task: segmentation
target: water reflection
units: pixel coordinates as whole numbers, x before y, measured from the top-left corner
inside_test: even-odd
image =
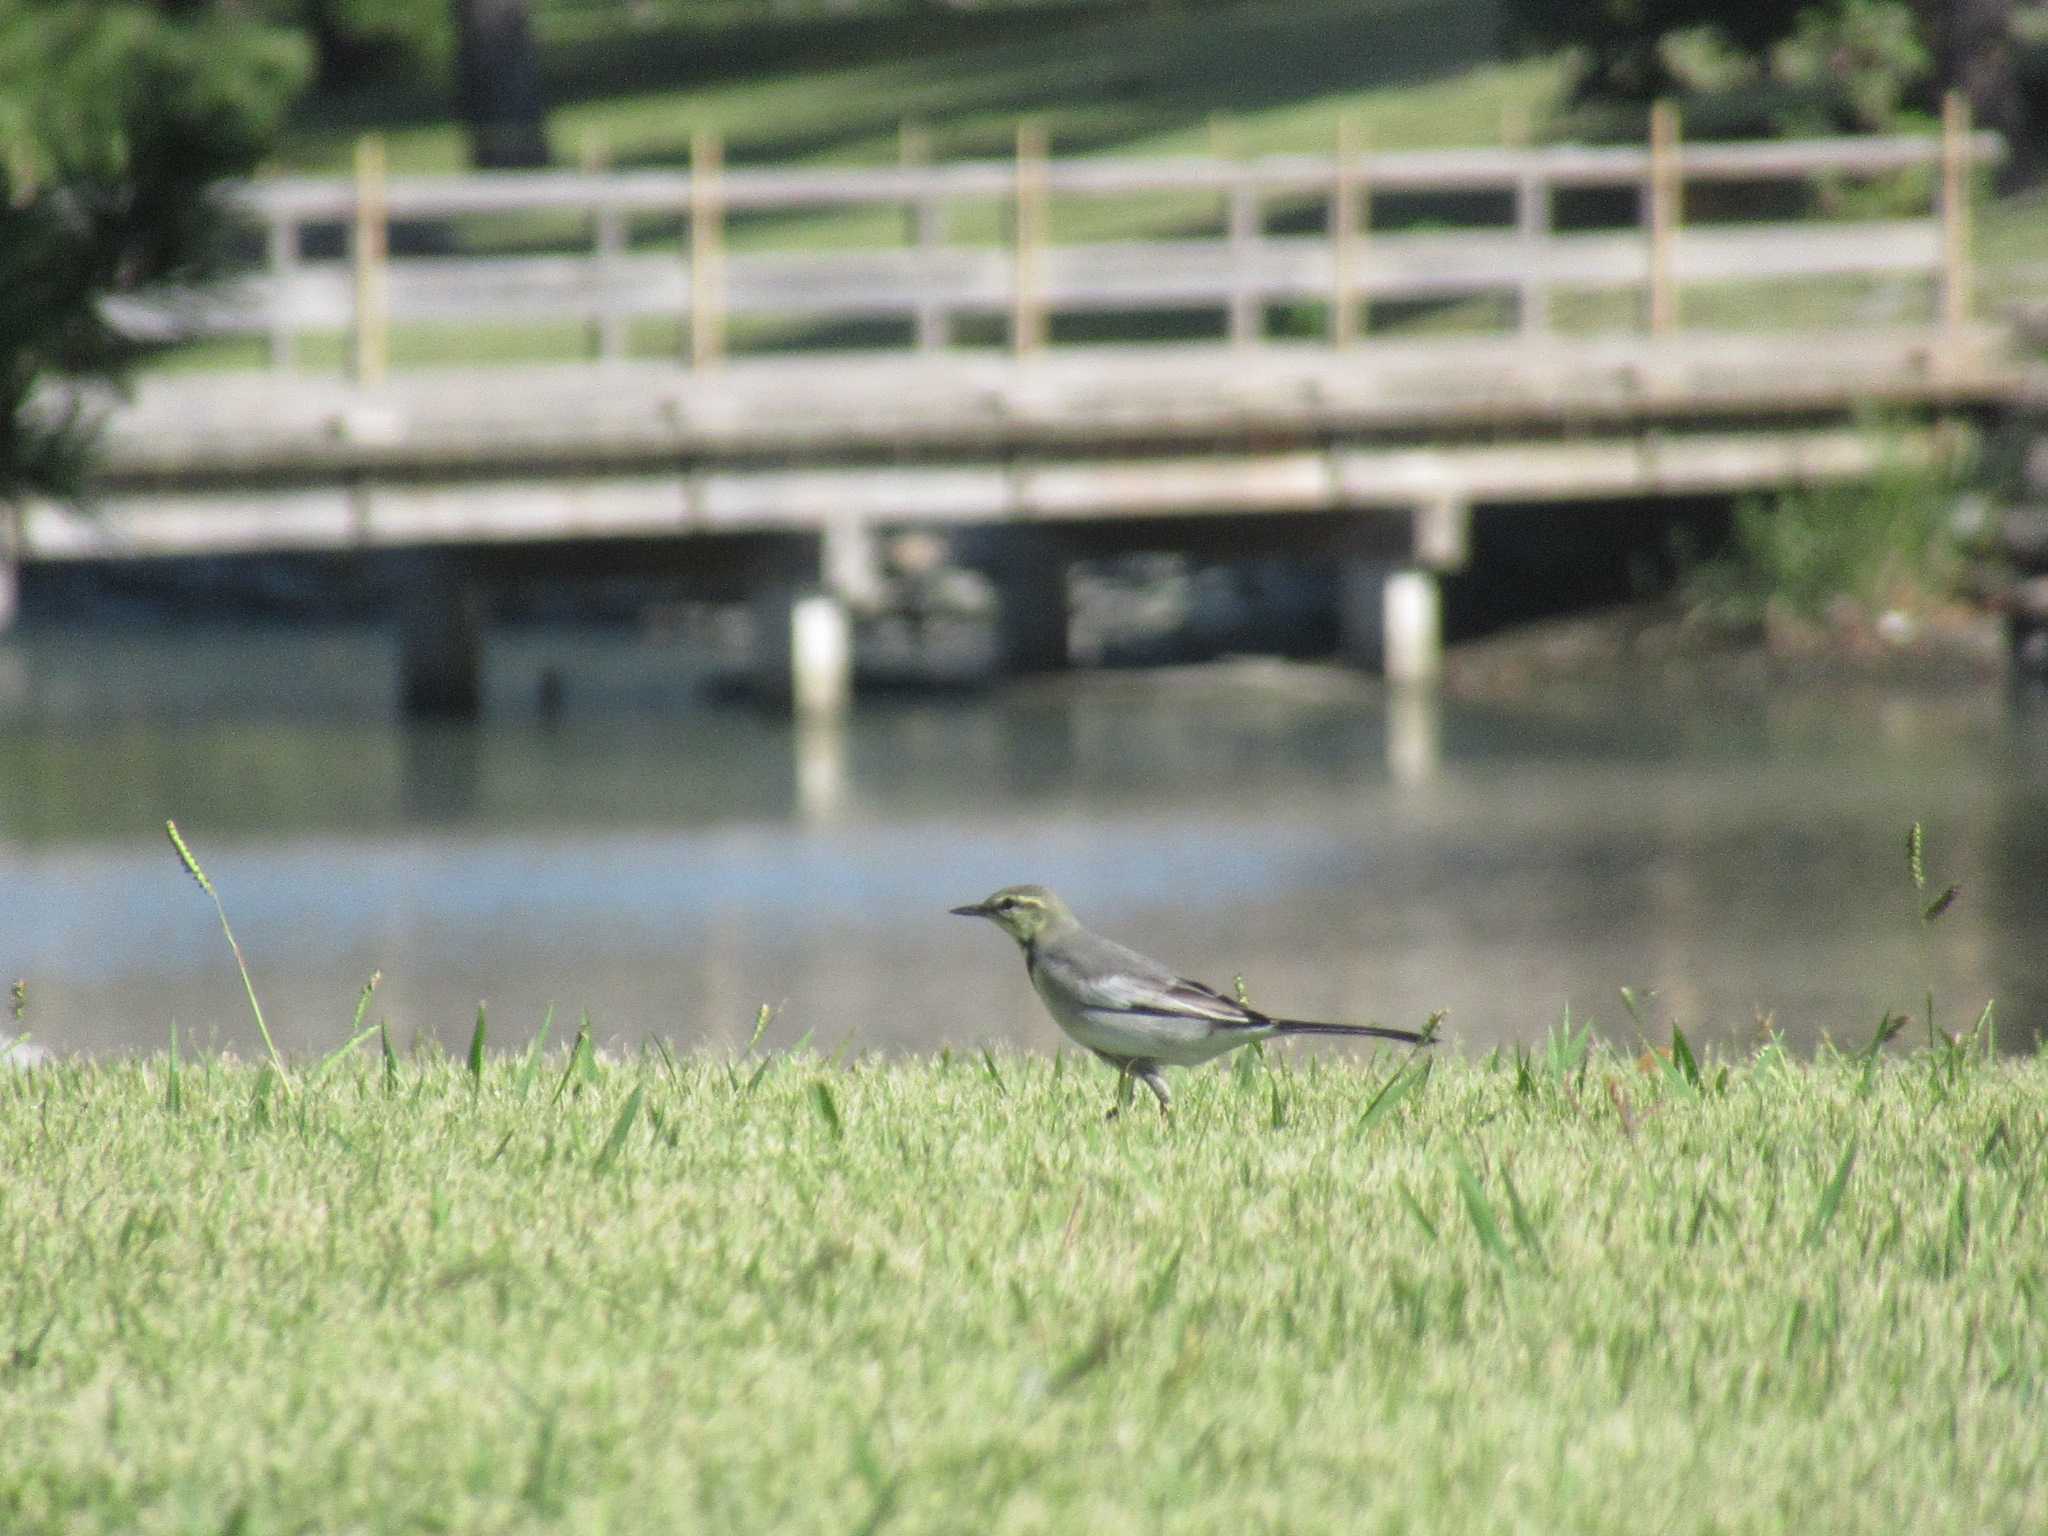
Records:
[[[1435,688],[1414,684],[1392,686],[1386,698],[1388,772],[1395,782],[1409,786],[1423,783],[1437,775],[1441,759],[1441,695]]]
[[[1414,1023],[1439,1006],[1468,1046],[1539,1037],[1565,1004],[1632,1041],[1618,986],[1655,992],[1649,1027],[1744,1043],[1767,1015],[1796,1042],[1864,1039],[1884,1008],[1918,1008],[1932,987],[1942,1023],[1961,1028],[1996,993],[2006,1042],[2023,1041],[2048,1007],[2041,955],[2048,926],[2048,730],[2043,713],[1988,693],[1951,697],[1551,693],[1506,709],[1380,691],[1339,671],[1262,664],[1057,679],[983,696],[883,698],[844,724],[787,725],[740,705],[706,703],[678,651],[611,634],[494,636],[487,724],[404,729],[391,715],[389,644],[372,634],[27,635],[0,650],[0,974],[28,977],[36,1039],[66,1051],[156,1047],[169,1035],[251,1046],[231,957],[162,843],[162,819],[177,816],[221,887],[276,1029],[297,1050],[332,1044],[370,970],[397,1030],[462,1039],[479,996],[491,999],[493,1038],[511,1045],[547,1008],[590,1010],[602,1037],[734,1038],[763,1001],[784,1005],[776,1035],[905,1047],[993,1040],[1054,1044],[1017,967],[945,920],[944,908],[1016,879],[1054,883],[1092,923],[1218,982],[1244,972],[1258,1000],[1293,1011]],[[1951,918],[1923,926],[1899,850],[1912,819],[1929,826],[1931,874],[1965,887]]]
[[[823,826],[839,819],[846,805],[846,726],[841,719],[807,715],[795,722],[792,732],[798,817],[809,826]]]

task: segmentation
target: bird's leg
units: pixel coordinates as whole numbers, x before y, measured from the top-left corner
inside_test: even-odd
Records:
[[[1135,1086],[1132,1063],[1128,1061],[1117,1061],[1118,1076],[1116,1098],[1106,1117],[1110,1121],[1116,1120],[1124,1108],[1128,1107],[1132,1099]]]
[[[1161,1068],[1157,1062],[1141,1062],[1134,1065],[1133,1074],[1144,1083],[1156,1097],[1163,1117],[1170,1121],[1172,1112],[1172,1097]]]

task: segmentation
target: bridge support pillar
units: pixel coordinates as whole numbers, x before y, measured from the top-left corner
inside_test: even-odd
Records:
[[[765,702],[790,708],[802,719],[821,719],[843,714],[851,704],[853,677],[853,639],[851,618],[846,604],[836,596],[794,585],[778,583],[758,589],[750,604],[754,631],[753,667],[755,691]]]
[[[1065,554],[1050,536],[1026,536],[1007,541],[1001,558],[988,564],[987,572],[997,591],[998,651],[1004,670],[1016,675],[1065,669],[1069,661],[1069,620]]]
[[[1382,673],[1392,683],[1432,682],[1441,668],[1441,595],[1437,577],[1432,572],[1382,561],[1355,558],[1344,561],[1339,584],[1339,627],[1343,652],[1356,663]]]
[[[872,613],[883,606],[885,594],[881,560],[874,528],[864,521],[841,519],[828,524],[823,533],[820,560],[826,590],[856,611]]]
[[[400,606],[401,696],[404,713],[412,717],[475,718],[481,709],[483,594],[474,580],[458,561],[446,557],[423,561],[417,571],[409,572]]]

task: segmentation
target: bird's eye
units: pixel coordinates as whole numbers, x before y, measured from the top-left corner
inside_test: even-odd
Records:
[[[1013,898],[1004,897],[995,903],[996,909],[1000,911],[1010,911],[1015,909],[1018,904]]]

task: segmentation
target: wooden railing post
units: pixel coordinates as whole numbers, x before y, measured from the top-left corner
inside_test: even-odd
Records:
[[[375,385],[385,380],[389,361],[389,288],[386,159],[382,137],[368,134],[358,141],[355,154],[355,195],[352,251],[354,271],[353,373],[358,384]]]
[[[1012,345],[1018,356],[1040,351],[1047,337],[1044,298],[1044,252],[1047,239],[1047,137],[1042,124],[1029,120],[1018,126],[1016,141]]]
[[[267,222],[266,259],[271,291],[267,348],[270,367],[278,371],[290,371],[295,365],[295,336],[288,318],[300,248],[298,224],[289,213],[275,213]]]
[[[1540,336],[1548,332],[1550,323],[1547,265],[1552,216],[1552,197],[1550,185],[1540,169],[1524,169],[1516,183],[1516,222],[1524,253],[1517,301],[1519,330],[1526,339]]]
[[[588,341],[593,354],[604,361],[623,357],[628,349],[627,320],[614,303],[617,266],[626,249],[626,221],[620,208],[609,203],[600,203],[592,213],[592,240],[595,287],[598,294],[598,312],[590,326]],[[579,157],[581,169],[586,175],[600,176],[612,167],[609,147],[601,133],[593,130],[582,141]]]
[[[913,197],[907,207],[907,240],[918,253],[925,281],[916,310],[916,347],[921,351],[941,350],[949,340],[946,311],[930,296],[934,259],[944,240],[943,208],[936,193],[926,189]],[[921,124],[906,120],[899,129],[899,163],[905,170],[924,170],[932,164],[932,146],[930,132]]]
[[[1650,117],[1649,174],[1647,191],[1648,257],[1647,309],[1648,327],[1652,334],[1665,334],[1677,328],[1679,313],[1675,268],[1675,250],[1682,203],[1678,111],[1673,103],[1661,100],[1653,104]]]
[[[721,184],[723,154],[721,137],[714,129],[699,129],[692,136],[690,194],[689,360],[696,369],[714,367],[724,355],[725,341],[723,194]]]
[[[1361,179],[1358,164],[1360,134],[1357,120],[1347,113],[1338,120],[1336,159],[1329,216],[1333,266],[1333,282],[1329,319],[1331,345],[1342,348],[1351,344],[1358,333],[1357,294],[1360,236]]]
[[[1971,114],[1968,99],[1961,91],[1952,90],[1944,97],[1942,119],[1942,150],[1940,186],[1941,256],[1939,321],[1946,330],[1959,330],[1969,323],[1972,304],[1970,181]]]
[[[1505,149],[1525,157],[1514,179],[1515,226],[1521,244],[1520,279],[1516,289],[1517,326],[1524,339],[1542,336],[1549,328],[1548,244],[1553,216],[1551,186],[1538,161],[1530,155],[1531,132],[1528,109],[1520,102],[1511,102],[1502,109],[1502,142]]]
[[[1228,337],[1233,346],[1251,346],[1259,340],[1262,332],[1262,294],[1256,282],[1257,247],[1261,234],[1260,194],[1246,162],[1245,167],[1230,193],[1227,237],[1230,257],[1231,279],[1228,307]]]

